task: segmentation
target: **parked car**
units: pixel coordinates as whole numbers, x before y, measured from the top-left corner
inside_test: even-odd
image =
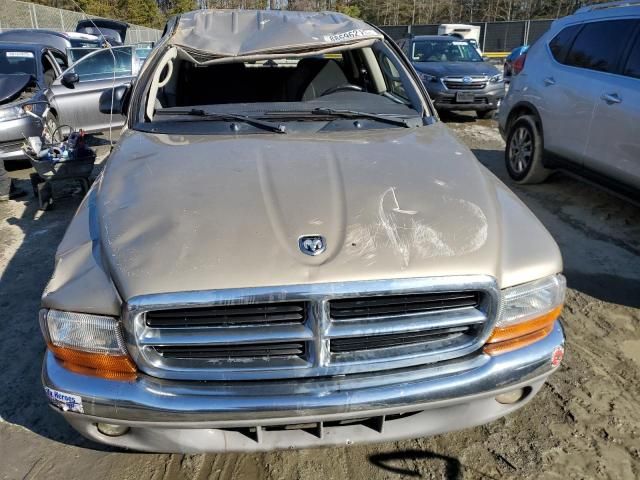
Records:
[[[46,45],[65,53],[70,49],[87,49],[84,51],[89,51],[100,48],[103,45],[99,37],[88,35],[82,35],[71,33],[42,29],[11,29],[0,32],[0,42],[27,43],[32,43]]]
[[[0,161],[27,159],[21,148],[26,138],[30,136],[41,136],[44,127],[42,118],[47,108],[47,101],[44,92],[66,66],[67,58],[61,50],[45,45],[34,43],[14,43],[1,41],[0,46]]]
[[[513,79],[509,92],[500,110],[499,125],[507,144],[505,159],[509,176],[519,183],[535,183],[544,181],[555,168],[567,169],[611,187],[616,191],[634,196],[640,184],[640,65],[640,6],[632,3],[600,4],[579,9],[575,14],[554,22],[550,30],[528,50],[522,72]]]
[[[527,51],[529,47],[528,45],[524,45],[516,48],[512,50],[506,58],[503,67],[503,75],[505,82],[509,82],[512,76],[520,72],[524,65],[524,55]]]
[[[92,19],[85,19],[78,22],[76,26],[76,32],[93,35],[98,37],[104,41],[108,42],[112,46],[119,46],[124,45],[126,39],[126,35],[129,28],[129,23],[108,19],[94,18]]]
[[[100,49],[85,56],[62,73],[52,83],[46,93],[46,97],[51,107],[47,120],[51,129],[55,129],[62,124],[77,129],[81,129],[88,133],[102,132],[110,127],[122,127],[125,119],[120,115],[102,114],[99,109],[99,99],[102,92],[106,89],[111,89],[115,86],[130,83],[136,76],[144,61],[139,55],[147,56],[150,52],[145,48],[140,49],[135,46],[122,46],[109,49]]]
[[[497,68],[483,59],[474,47],[468,41],[449,36],[416,36],[401,40],[397,43],[411,61],[437,109],[442,110],[475,111],[480,118],[488,118],[493,116],[505,94],[503,76]]]
[[[565,291],[561,257],[555,241],[530,211],[439,120],[417,74],[392,40],[372,25],[339,13],[201,10],[180,16],[149,56],[133,86],[120,86],[101,95],[102,112],[125,112],[128,125],[103,170],[74,217],[57,252],[55,270],[43,296],[40,322],[48,347],[41,376],[50,402],[79,432],[93,440],[125,448],[163,452],[261,450],[392,440],[429,435],[489,422],[525,405],[562,360],[564,335],[558,319]]]

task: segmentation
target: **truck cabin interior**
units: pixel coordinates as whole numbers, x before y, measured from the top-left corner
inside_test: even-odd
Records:
[[[379,95],[387,98],[390,103],[404,105],[416,104],[404,87],[409,80],[407,72],[399,63],[398,59],[381,41],[363,48],[345,49],[338,52],[319,54],[308,53],[298,56],[279,56],[248,60],[232,59],[206,64],[198,64],[180,51],[160,60],[158,67],[162,71],[157,77],[156,88],[151,87],[150,96],[152,100],[155,92],[154,110],[176,107],[234,104],[288,102],[306,102],[339,91],[352,92],[354,97],[361,92]]]

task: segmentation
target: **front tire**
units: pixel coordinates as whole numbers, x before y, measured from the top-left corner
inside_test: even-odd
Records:
[[[44,119],[45,123],[45,131],[48,139],[50,139],[51,143],[58,143],[63,140],[63,136],[60,128],[59,122],[55,114],[49,111]]]
[[[545,168],[542,162],[543,150],[543,139],[539,128],[534,117],[530,115],[524,115],[517,118],[512,124],[507,137],[505,152],[505,159],[506,167],[510,177],[519,184],[534,184],[544,182],[552,172],[550,169]]]

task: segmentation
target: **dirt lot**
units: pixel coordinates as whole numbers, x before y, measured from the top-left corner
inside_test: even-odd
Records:
[[[253,455],[160,455],[113,452],[82,440],[56,415],[48,409],[39,380],[40,361],[44,347],[37,327],[38,300],[52,269],[54,251],[80,198],[73,197],[60,201],[52,211],[40,215],[31,197],[25,202],[0,204],[0,358],[2,362],[0,411],[0,479],[51,479],[99,478],[112,479],[321,479],[465,478],[600,478],[627,479],[640,478],[640,231],[640,208],[560,173],[543,186],[517,187],[507,180],[502,160],[503,143],[492,121],[476,122],[473,117],[453,116],[448,123],[473,150],[481,162],[512,187],[554,235],[562,250],[570,290],[564,317],[568,343],[564,364],[531,404],[510,417],[471,430],[412,441],[346,448],[281,452]],[[15,177],[26,178],[27,171],[15,171]]]

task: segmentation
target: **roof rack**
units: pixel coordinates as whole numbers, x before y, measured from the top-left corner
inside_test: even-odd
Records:
[[[580,8],[573,13],[578,14],[607,9],[612,8],[626,7],[633,6],[640,6],[640,0],[622,0],[618,1],[588,5]]]

